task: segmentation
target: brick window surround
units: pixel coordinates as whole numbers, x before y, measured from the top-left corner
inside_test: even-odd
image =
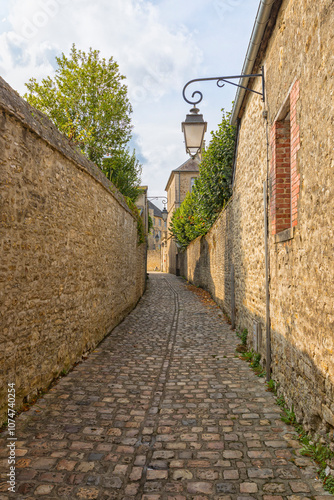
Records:
[[[272,156],[271,158],[270,173],[271,187],[270,208],[272,223],[272,234],[278,234],[297,225],[298,217],[298,204],[300,181],[300,174],[297,168],[297,153],[300,148],[299,126],[297,123],[297,102],[299,98],[299,81],[297,80],[293,85],[288,97],[271,129],[270,139]]]

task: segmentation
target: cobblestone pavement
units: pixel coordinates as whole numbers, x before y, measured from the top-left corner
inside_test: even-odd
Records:
[[[280,419],[280,412],[271,393],[266,392],[264,381],[255,376],[247,363],[235,357],[237,338],[223,318],[219,308],[211,302],[206,303],[188,288],[185,281],[172,275],[150,274],[148,289],[137,307],[99,346],[87,359],[61,380],[27,412],[21,414],[16,420],[17,450],[17,492],[8,496],[6,480],[8,471],[7,434],[0,436],[2,477],[0,500],[11,498],[166,500],[203,499],[244,500],[252,499],[275,500],[329,499],[316,478],[316,470],[310,459],[300,456],[293,428],[285,425]]]

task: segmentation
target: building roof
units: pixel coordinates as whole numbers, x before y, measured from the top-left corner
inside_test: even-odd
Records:
[[[275,24],[278,12],[283,0],[260,0],[260,2],[251,36],[244,63],[241,74],[250,74],[255,71],[260,72],[258,67],[260,63]],[[235,97],[230,120],[233,126],[236,124],[237,119],[242,111],[242,108],[244,100],[250,94],[243,88],[239,87]],[[248,77],[242,77],[238,83],[247,88],[250,78]]]
[[[197,158],[191,158],[189,159],[176,169],[172,171],[194,171],[198,172],[199,170],[199,166],[200,160]]]
[[[149,209],[153,209],[154,211],[154,215],[155,217],[159,217],[162,218],[162,211],[157,207],[149,200],[148,201],[148,207]]]
[[[174,172],[199,172],[199,165],[200,161],[197,157],[195,158],[191,158],[186,161],[180,166],[176,169],[172,170],[167,183],[165,190],[167,191],[168,188],[171,180],[174,174]]]

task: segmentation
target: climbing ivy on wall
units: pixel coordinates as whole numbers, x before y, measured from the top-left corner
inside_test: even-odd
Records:
[[[153,224],[154,226],[152,218],[149,214],[148,216],[148,234],[151,234],[151,230],[153,229]]]
[[[199,167],[200,176],[195,181],[192,192],[187,194],[186,198],[178,209],[173,214],[169,228],[174,238],[181,246],[185,247],[194,239],[201,235],[206,234],[213,224],[231,196],[232,192],[231,185],[236,131],[234,126],[230,125],[230,112],[226,113],[222,110],[223,115],[217,131],[211,133],[212,137],[208,149],[203,153],[203,157]]]

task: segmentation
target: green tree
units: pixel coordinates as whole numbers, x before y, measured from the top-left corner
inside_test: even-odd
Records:
[[[103,159],[102,170],[106,176],[119,190],[124,195],[134,201],[136,200],[140,192],[140,187],[142,167],[135,155],[135,151],[134,150],[131,156],[129,149],[125,149],[121,150],[114,150],[111,156]]]
[[[201,235],[206,233],[207,231],[204,220],[198,212],[196,192],[192,191],[192,193],[188,193],[181,205],[173,214],[169,228],[174,238],[181,246],[185,247],[194,239]]]
[[[148,217],[148,234],[151,234],[151,232],[153,228],[154,225],[153,222],[152,218],[149,214]]]
[[[130,116],[132,109],[127,96],[127,88],[123,81],[125,77],[120,74],[118,64],[111,58],[107,60],[99,57],[99,51],[91,48],[88,53],[78,50],[73,43],[69,58],[63,54],[55,59],[58,65],[54,78],[47,77],[39,84],[33,77],[25,84],[29,92],[24,97],[32,105],[47,115],[61,132],[65,133],[80,149],[87,157],[101,167],[103,157],[107,154],[124,147],[131,137],[131,129]]]

